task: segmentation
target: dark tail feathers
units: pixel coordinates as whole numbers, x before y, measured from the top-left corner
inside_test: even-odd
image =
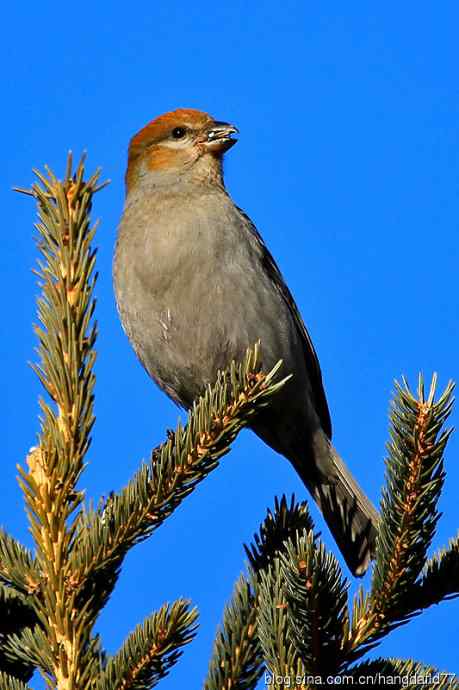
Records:
[[[357,576],[364,576],[373,555],[377,531],[378,513],[373,505],[363,492],[324,433],[320,431],[320,437],[315,439],[313,450],[317,475],[307,471],[311,466],[310,461],[294,462],[295,467],[317,503],[338,546],[350,570]]]

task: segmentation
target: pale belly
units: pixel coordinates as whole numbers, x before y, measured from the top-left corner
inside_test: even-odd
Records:
[[[188,408],[205,386],[216,379],[217,371],[228,367],[232,360],[241,361],[246,350],[260,340],[263,368],[269,371],[280,358],[284,360],[285,373],[302,359],[302,348],[287,310],[278,296],[266,289],[258,290],[246,278],[235,285],[230,274],[221,273],[211,281],[209,276],[196,275],[185,284],[178,276],[168,295],[154,295],[140,287],[141,278],[133,274],[130,278],[131,291],[138,296],[134,308],[120,309],[123,325],[142,363],[161,388],[180,404]]]
[[[228,199],[222,212],[212,218],[212,233],[208,232],[210,211],[201,198],[198,205],[187,199],[171,214],[166,201],[146,209],[134,205],[126,210],[120,232],[114,267],[116,298],[123,326],[143,365],[161,388],[180,404],[188,408],[206,385],[214,381],[218,370],[226,368],[233,359],[242,360],[246,350],[260,340],[264,370],[270,370],[280,358],[284,360],[283,372],[294,374],[300,386],[307,386],[307,376],[304,358],[304,343],[287,304],[261,263],[260,246],[248,232],[246,221]],[[216,206],[209,196],[209,208]]]

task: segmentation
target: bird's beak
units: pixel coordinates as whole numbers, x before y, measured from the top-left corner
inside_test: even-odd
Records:
[[[231,124],[219,121],[214,121],[206,128],[206,138],[203,145],[212,153],[224,153],[236,143],[237,139],[232,138],[232,135],[239,132],[238,128]]]

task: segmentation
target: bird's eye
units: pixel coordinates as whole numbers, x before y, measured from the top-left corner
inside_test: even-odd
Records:
[[[181,139],[186,136],[187,130],[185,127],[182,127],[178,126],[180,127],[175,127],[172,131],[172,137],[175,139]]]

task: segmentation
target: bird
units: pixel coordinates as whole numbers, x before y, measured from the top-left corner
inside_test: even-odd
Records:
[[[378,520],[378,513],[333,447],[331,421],[318,358],[311,339],[293,297],[273,257],[251,219],[234,203],[225,186],[222,157],[237,143],[238,127],[193,108],[180,108],[152,120],[130,139],[125,180],[126,196],[116,241],[113,265],[114,294],[122,326],[144,368],[160,388],[177,404],[187,410],[205,389],[232,360],[242,360],[247,348],[260,341],[265,371],[283,359],[283,370],[293,377],[251,423],[251,429],[271,448],[289,460],[318,506],[343,557],[354,576],[364,575],[374,554]]]

